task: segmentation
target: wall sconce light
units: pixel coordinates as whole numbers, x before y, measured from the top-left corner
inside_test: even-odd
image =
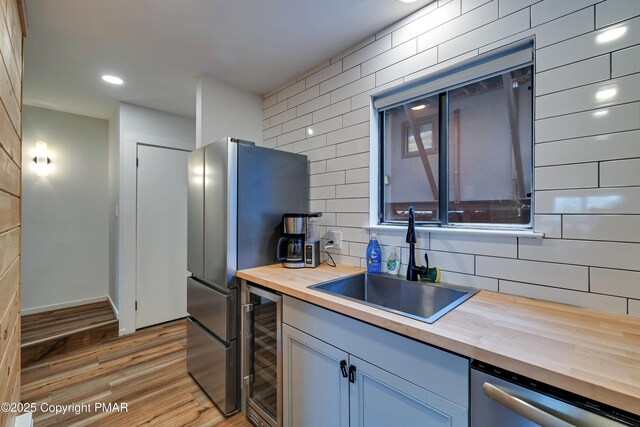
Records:
[[[37,175],[41,177],[46,177],[50,170],[50,166],[51,160],[47,148],[47,143],[43,141],[37,141],[36,146],[35,157],[32,159],[35,163],[35,170]]]

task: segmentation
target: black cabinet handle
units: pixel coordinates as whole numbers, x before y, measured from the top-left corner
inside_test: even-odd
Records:
[[[345,379],[348,375],[347,370],[346,365],[347,367],[347,363],[346,360],[342,360],[340,363],[340,367],[342,375]]]
[[[354,365],[350,365],[349,368],[349,380],[351,383],[355,383],[356,375],[356,368]]]

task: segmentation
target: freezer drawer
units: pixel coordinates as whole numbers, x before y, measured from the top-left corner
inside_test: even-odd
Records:
[[[188,371],[225,415],[229,415],[237,410],[238,393],[237,386],[237,373],[236,342],[232,340],[227,348],[191,319],[187,321],[187,363]]]
[[[207,329],[221,340],[226,342],[235,339],[237,335],[237,289],[229,289],[224,293],[202,282],[196,280],[191,277],[187,279],[187,309],[188,313]]]

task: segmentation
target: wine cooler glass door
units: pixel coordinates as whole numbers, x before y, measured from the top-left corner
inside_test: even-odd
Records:
[[[275,424],[279,424],[281,401],[281,367],[280,360],[281,356],[280,335],[281,324],[280,313],[280,296],[263,290],[249,286],[249,302],[252,308],[250,315],[249,363],[250,369],[249,398],[267,418]]]

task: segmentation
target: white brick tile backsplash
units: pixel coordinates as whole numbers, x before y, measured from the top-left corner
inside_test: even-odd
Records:
[[[640,272],[594,268],[590,268],[590,275],[591,291],[598,293],[640,299]]]
[[[345,170],[349,169],[367,167],[369,164],[369,152],[345,156],[327,160],[327,170],[330,171]]]
[[[640,18],[636,18],[626,22],[625,26],[626,30],[619,38],[611,40],[607,42],[600,42],[599,38],[607,29],[596,31],[577,37],[537,50],[536,61],[536,66],[538,71],[542,71],[574,62],[601,55],[605,53],[629,47],[636,44],[640,43]]]
[[[343,71],[342,67],[342,63],[343,62],[339,61],[328,66],[307,77],[306,80],[306,87],[310,88],[323,82],[339,74]]]
[[[306,130],[309,135],[316,135],[328,133],[342,128],[342,116],[339,116],[319,122],[317,122],[310,126],[308,126]]]
[[[336,144],[347,141],[360,138],[367,137],[369,134],[369,123],[363,123],[343,128],[332,132],[328,134],[327,139],[327,145]]]
[[[535,169],[535,183],[534,188],[537,190],[560,189],[583,188],[593,188],[598,187],[598,163],[584,163],[580,164],[559,166],[541,167]]]
[[[610,75],[610,59],[609,54],[606,54],[543,72],[537,73],[535,89],[537,95],[544,95],[550,93],[568,89],[609,79]]]
[[[338,171],[336,172],[329,172],[321,174],[311,175],[309,178],[310,187],[329,186],[329,185],[344,184],[345,182],[345,171]]]
[[[277,114],[281,113],[287,109],[287,103],[288,102],[285,101],[278,103],[271,106],[263,110],[263,118],[269,118]]]
[[[297,116],[299,116],[314,112],[318,109],[328,106],[330,103],[330,94],[326,94],[318,97],[303,103],[297,106],[296,109]]]
[[[311,150],[304,153],[307,157],[308,161],[315,162],[313,161],[325,160],[330,158],[334,158],[336,154],[336,146],[327,146],[329,147],[324,147],[316,149]]]
[[[343,126],[348,127],[357,124],[367,122],[368,124],[370,117],[370,109],[367,107],[361,107],[343,115]]]
[[[634,74],[628,76],[580,87],[543,96],[536,97],[536,118],[540,119],[599,108],[603,108],[612,105],[631,102],[640,99],[640,74]]]
[[[438,0],[329,59],[319,57],[317,66],[263,95],[263,145],[308,155],[310,210],[323,212],[318,231],[326,243],[326,232],[331,229],[343,232],[343,249],[333,251],[337,262],[367,267],[364,258],[369,237],[370,195],[377,183],[370,183],[370,146],[377,143],[375,134],[370,136],[371,94],[428,78],[431,74],[488,51],[534,36],[536,45],[536,95],[534,195],[534,231],[544,233],[544,239],[418,232],[417,261],[422,264],[427,249],[431,264],[443,269],[442,281],[612,311],[640,315],[640,264],[640,160],[640,20],[639,1],[619,0]],[[385,258],[393,246],[401,247],[402,274],[406,274],[407,250],[404,230],[377,230]],[[594,29],[598,26],[626,27],[621,37],[604,42],[598,37],[611,28]],[[609,100],[597,93],[611,88]]]
[[[437,64],[437,48],[432,48],[411,57],[379,71],[375,75],[376,85],[381,85],[419,71]]]
[[[269,122],[270,120],[270,126],[275,126],[283,123],[290,120],[294,119],[296,116],[296,110],[297,109],[294,108],[286,110],[285,111],[270,117]]]
[[[577,239],[627,242],[640,243],[640,215],[563,215],[563,238],[568,239]]]
[[[462,0],[462,12],[463,14],[468,12],[484,4],[489,2],[491,0]]]
[[[341,87],[331,92],[331,103],[337,102],[344,99],[349,98],[355,95],[369,90],[375,88],[375,77],[372,73],[372,75],[366,76],[360,79]]]
[[[498,0],[494,0],[453,20],[447,25],[440,26],[418,37],[418,51],[422,51],[433,47],[473,30],[478,28],[498,19]],[[465,51],[469,51],[474,48],[471,47]]]
[[[565,139],[575,138],[631,130],[640,129],[640,103],[634,103],[604,108],[598,111],[590,111],[539,120],[535,121],[536,139],[536,143]]]
[[[470,51],[474,48],[480,47],[496,41],[510,36],[515,32],[520,32],[530,28],[529,9],[527,8],[486,25],[456,38],[443,43],[438,46],[438,60],[443,61],[457,56]]]
[[[355,183],[360,183],[369,182],[369,169],[367,166],[366,168],[354,169],[346,171],[346,184]]]
[[[297,153],[305,152],[326,146],[326,135],[318,135],[313,137],[309,137],[295,143],[294,150]]]
[[[513,237],[485,236],[468,236],[433,234],[431,237],[431,248],[435,250],[476,254],[515,258],[517,255],[517,239]]]
[[[519,243],[519,258],[523,259],[600,267],[632,270],[637,268],[640,255],[640,244],[611,242],[604,242],[577,240],[543,239],[521,239]]]
[[[569,1],[547,0],[531,5],[531,16],[532,26],[537,26],[544,23],[558,18],[580,9],[585,8],[603,0],[573,0]]]
[[[640,186],[640,158],[631,159],[603,162],[600,165],[600,186],[603,187],[626,186]]]
[[[315,123],[323,121],[343,114],[351,110],[351,102],[350,98],[345,100],[317,110],[312,113],[313,119],[313,123]]]
[[[534,215],[534,231],[544,233],[545,238],[562,238],[562,215]]]
[[[596,28],[600,28],[640,15],[640,3],[636,0],[610,0],[596,5]]]
[[[362,65],[362,75],[366,76],[388,66],[392,65],[404,59],[417,53],[417,43],[416,39],[413,39],[389,50],[378,56],[366,61]]]
[[[460,15],[461,9],[461,4],[460,0],[455,0],[425,15],[398,29],[392,33],[394,47],[399,45],[449,21]]]
[[[277,139],[275,136],[274,138],[266,139],[263,140],[263,146],[267,148],[274,148],[276,147]]]
[[[446,271],[441,271],[441,283],[448,283],[456,285],[465,286],[497,292],[498,290],[498,279],[477,276]]]
[[[277,137],[277,146],[290,144],[305,138],[306,134],[304,129],[298,129],[281,135]]]
[[[310,175],[321,173],[325,173],[326,171],[326,160],[320,160],[322,161],[311,162],[308,164],[308,168],[309,174]]]
[[[622,314],[627,314],[627,300],[623,298],[555,288],[500,280],[499,282],[500,292],[545,300],[554,302],[558,302],[583,307],[607,311]]]
[[[506,1],[499,1],[499,16],[502,17],[513,13],[524,8],[532,5],[543,0],[510,0]]]
[[[335,186],[327,186],[325,187],[317,187],[309,189],[310,200],[323,199],[335,199]]]
[[[339,157],[346,156],[358,153],[369,152],[370,142],[369,138],[368,137],[353,140],[343,143],[337,144],[337,156]],[[368,167],[368,161],[367,164]]]
[[[390,49],[391,47],[391,36],[390,34],[369,44],[349,55],[343,58],[343,64],[345,69],[349,69]]]
[[[342,185],[336,187],[336,198],[351,198],[360,197],[360,198],[369,196],[369,182],[365,183],[361,183]]]
[[[341,199],[327,200],[326,207],[326,212],[336,212],[367,213],[369,206],[369,198],[357,198],[355,199]]]
[[[580,189],[570,190],[560,190],[536,191],[535,198],[535,212],[541,214],[548,213],[563,214],[640,214],[640,187],[623,187],[619,188]]]
[[[577,163],[604,160],[612,160],[636,157],[640,157],[640,145],[636,142],[640,140],[640,131],[633,131],[629,132],[620,132],[612,134],[566,140],[542,144],[535,145],[535,160],[536,166],[541,166],[558,164]]]
[[[303,103],[311,100],[319,96],[319,85],[316,85],[297,94],[293,96],[288,99],[288,107],[291,108],[295,107]]]
[[[297,118],[283,123],[282,126],[282,131],[286,133],[291,131],[297,129],[303,128],[312,123],[312,114],[308,114]]]
[[[476,259],[476,275],[508,280],[513,281],[537,284],[575,290],[589,291],[589,271],[588,267],[511,259],[479,256]]]
[[[612,53],[611,76],[615,78],[621,76],[640,72],[640,44],[635,46]]]
[[[300,81],[296,83],[277,93],[277,102],[283,101],[292,96],[305,90],[305,81]]]
[[[341,73],[321,83],[320,84],[320,94],[324,94],[343,86],[360,78],[361,77],[360,66],[356,66]]]

